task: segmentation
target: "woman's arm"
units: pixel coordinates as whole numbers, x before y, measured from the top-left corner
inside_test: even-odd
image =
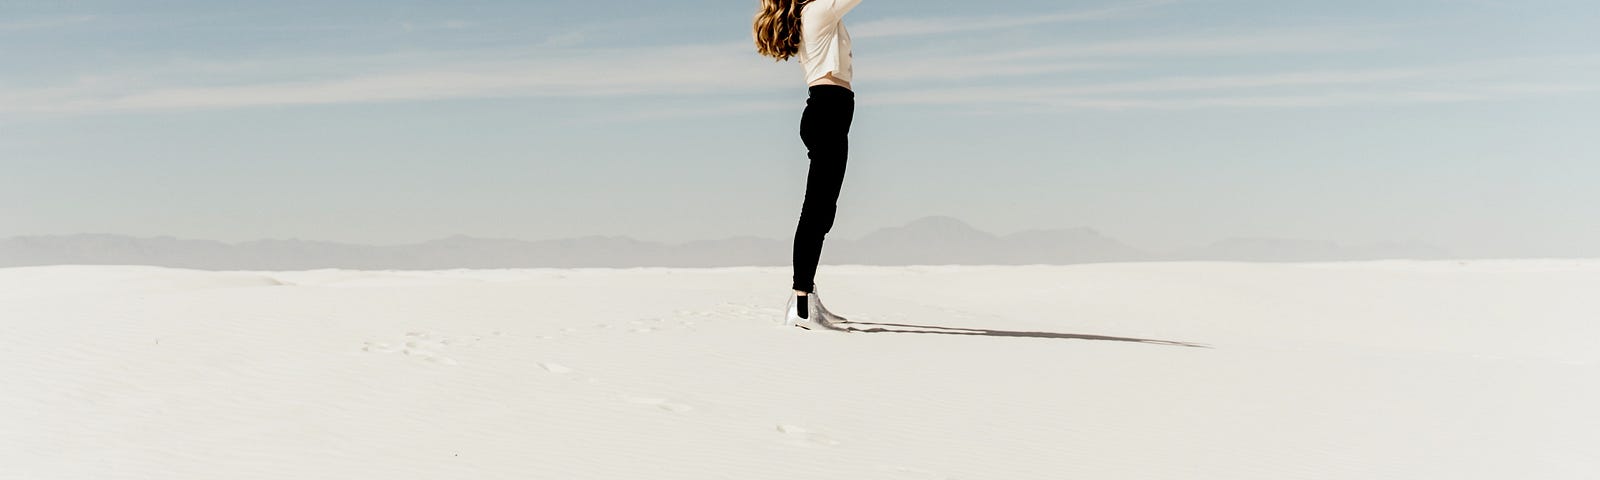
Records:
[[[819,6],[826,8],[829,13],[839,20],[847,13],[861,2],[861,0],[813,0],[816,2],[825,4]]]

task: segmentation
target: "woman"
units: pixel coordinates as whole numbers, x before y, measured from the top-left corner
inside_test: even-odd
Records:
[[[800,123],[800,135],[807,149],[810,161],[804,200],[793,243],[793,294],[789,299],[783,324],[808,329],[839,329],[836,324],[846,321],[825,309],[817,296],[814,278],[824,238],[831,229],[845,169],[848,149],[847,135],[853,117],[854,95],[850,87],[852,76],[851,41],[841,19],[862,0],[763,0],[754,22],[755,42],[759,53],[782,61],[798,55],[810,93]]]

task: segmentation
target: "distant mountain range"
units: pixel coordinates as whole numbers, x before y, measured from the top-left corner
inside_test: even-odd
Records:
[[[289,270],[324,268],[379,269],[503,268],[528,267],[628,267],[651,266],[693,267],[783,265],[791,264],[790,241],[744,236],[670,244],[613,236],[592,236],[536,241],[453,236],[410,245],[376,246],[300,240],[261,240],[230,244],[217,241],[101,234],[19,236],[0,240],[0,267],[65,264],[139,264],[202,269]],[[1173,252],[1145,252],[1086,228],[1026,231],[1000,236],[984,232],[950,216],[933,216],[874,231],[858,239],[827,238],[822,257],[823,264],[904,265],[976,264],[1067,264],[1124,261],[1180,260],[1313,261],[1400,258],[1445,258],[1449,253],[1433,246],[1395,243],[1350,246],[1320,241],[1260,238],[1228,239],[1195,249]]]

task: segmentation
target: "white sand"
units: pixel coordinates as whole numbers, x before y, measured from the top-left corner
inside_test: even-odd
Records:
[[[1039,266],[823,267],[817,285],[830,308],[867,328],[925,333],[813,333],[776,325],[791,274],[787,267],[397,271],[212,272],[140,266],[61,266],[0,269],[0,478],[39,479],[546,479],[567,478],[652,479],[1321,479],[1600,479],[1600,260],[1503,260],[1273,264],[1198,262]]]

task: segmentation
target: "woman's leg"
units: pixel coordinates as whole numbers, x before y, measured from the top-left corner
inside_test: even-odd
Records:
[[[850,90],[837,86],[813,86],[801,122],[800,134],[807,149],[810,161],[804,200],[793,243],[793,290],[813,292],[815,274],[819,262],[824,238],[833,225],[847,160],[848,148],[848,132],[853,119],[854,95]]]

